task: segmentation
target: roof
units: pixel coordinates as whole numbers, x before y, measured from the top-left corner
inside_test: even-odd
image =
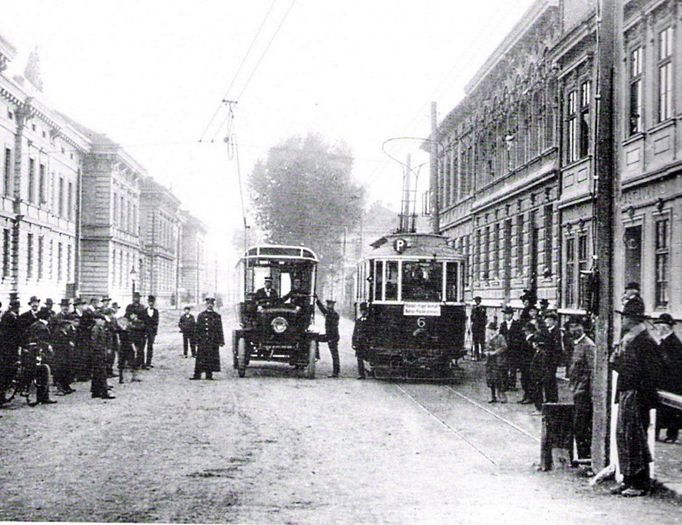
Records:
[[[310,249],[302,246],[284,245],[264,244],[250,247],[244,254],[242,259],[279,259],[291,260],[293,259],[306,260],[314,262],[319,262],[317,255]]]
[[[385,257],[389,258],[404,257],[408,258],[412,257],[429,259],[438,258],[455,258],[459,259],[463,257],[458,251],[448,244],[448,238],[441,235],[429,233],[397,233],[384,236],[375,241],[370,245],[374,248],[367,257],[370,258]],[[404,241],[402,247],[398,248],[398,241]]]

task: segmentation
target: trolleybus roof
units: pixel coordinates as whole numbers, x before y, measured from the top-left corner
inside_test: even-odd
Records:
[[[431,259],[435,258],[462,259],[463,257],[460,252],[448,244],[448,238],[438,234],[420,233],[397,233],[383,236],[371,244],[374,249],[365,258],[387,257],[391,258],[396,257],[414,257]]]
[[[318,263],[319,261],[315,253],[311,249],[300,246],[264,244],[249,247],[240,260],[259,259],[298,260],[303,260]]]

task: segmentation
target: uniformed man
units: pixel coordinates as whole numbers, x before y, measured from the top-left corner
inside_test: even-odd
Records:
[[[184,358],[188,357],[189,350],[191,350],[191,355],[194,359],[196,355],[196,347],[194,338],[194,334],[196,326],[196,319],[190,312],[190,306],[184,306],[184,312],[179,319],[178,326],[183,336],[183,354]]]
[[[26,349],[29,354],[27,358],[31,366],[35,366],[34,372],[36,381],[37,393],[37,401],[42,404],[53,404],[57,402],[50,399],[49,394],[50,370],[49,362],[51,361],[52,353],[52,348],[50,344],[51,335],[48,326],[49,312],[44,309],[37,312],[37,320],[28,328],[26,336]],[[42,362],[37,364],[38,355],[42,357]]]
[[[328,377],[333,378],[339,378],[340,366],[338,348],[338,343],[340,338],[338,329],[339,323],[339,315],[335,310],[335,301],[330,299],[325,300],[326,305],[325,307],[316,295],[316,304],[325,317],[325,330],[326,338],[332,359],[332,374]]]
[[[136,366],[138,369],[144,367],[145,363],[144,350],[146,338],[146,327],[144,319],[146,314],[144,306],[140,302],[141,296],[139,292],[133,292],[132,303],[126,307],[125,317],[128,319],[128,332],[135,352],[136,360]]]
[[[291,290],[285,295],[281,299],[282,302],[290,301],[291,304],[304,308],[308,305],[308,294],[302,286],[302,282],[300,278],[294,278],[292,284]]]
[[[279,298],[277,290],[273,286],[273,279],[270,275],[264,278],[264,286],[256,291],[254,298],[257,304],[271,304],[275,302]]]
[[[205,301],[206,305],[206,309],[198,315],[196,323],[195,336],[197,347],[194,375],[189,379],[194,380],[200,380],[203,372],[207,380],[213,380],[213,372],[220,372],[220,360],[219,347],[224,346],[224,338],[221,315],[214,311],[215,302],[215,298],[211,297],[206,297]]]
[[[82,298],[76,298],[74,301],[74,311],[71,317],[74,322],[76,331],[73,363],[73,370],[76,381],[87,381],[90,377],[89,363],[90,343],[90,333],[93,321],[92,315],[84,309],[85,304]]]
[[[365,379],[366,375],[364,363],[369,345],[369,329],[368,306],[366,302],[362,302],[359,306],[360,315],[355,322],[352,338],[352,346],[355,351],[356,355],[358,371],[358,379]]]
[[[109,308],[104,308],[99,314],[95,316],[94,325],[91,330],[91,363],[92,369],[91,394],[92,398],[113,399],[116,397],[109,394],[109,389],[107,381],[106,362],[108,349],[111,347],[111,333],[107,325],[109,318],[114,311]]]
[[[152,363],[155,339],[157,335],[159,322],[159,311],[155,307],[156,297],[150,294],[147,299],[148,303],[144,316],[145,332],[146,357],[144,365],[144,369],[154,368]]]
[[[17,368],[16,366],[19,356],[19,350],[22,340],[22,333],[19,320],[19,316],[20,302],[15,299],[10,301],[9,308],[0,319],[0,404],[6,402],[5,393],[16,373]]]
[[[62,394],[67,395],[76,391],[71,387],[71,382],[73,378],[72,369],[72,363],[75,344],[75,336],[76,332],[70,309],[70,303],[69,299],[62,299],[60,303],[60,312],[56,313],[49,323],[51,338],[51,342],[55,355],[55,360],[53,373],[55,382],[58,388]]]
[[[470,320],[472,339],[472,356],[474,361],[479,361],[482,357],[485,346],[485,337],[487,322],[487,316],[485,307],[481,305],[482,298],[479,295],[474,298],[474,304],[471,311]]]

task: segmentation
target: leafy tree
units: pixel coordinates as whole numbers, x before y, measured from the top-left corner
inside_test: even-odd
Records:
[[[269,150],[267,160],[257,162],[249,178],[249,188],[252,205],[259,228],[264,232],[269,242],[280,244],[305,245],[316,251],[324,269],[341,258],[342,247],[340,240],[345,229],[350,230],[359,223],[363,207],[364,189],[351,178],[353,160],[349,148],[344,145],[334,146],[327,144],[319,135],[311,134],[304,138],[296,136]]]

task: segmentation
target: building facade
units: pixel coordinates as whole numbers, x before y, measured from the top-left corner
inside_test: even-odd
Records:
[[[212,283],[209,273],[209,267],[205,245],[206,227],[201,221],[187,212],[183,210],[180,248],[179,281],[179,294],[180,302],[185,304],[192,303],[199,304],[212,291]]]
[[[173,306],[177,305],[178,289],[178,283],[181,221],[180,202],[169,189],[155,181],[150,177],[142,177],[141,182],[140,204],[141,216],[141,232],[144,256],[143,281],[145,285],[145,292],[156,296],[158,304],[162,306]]]

